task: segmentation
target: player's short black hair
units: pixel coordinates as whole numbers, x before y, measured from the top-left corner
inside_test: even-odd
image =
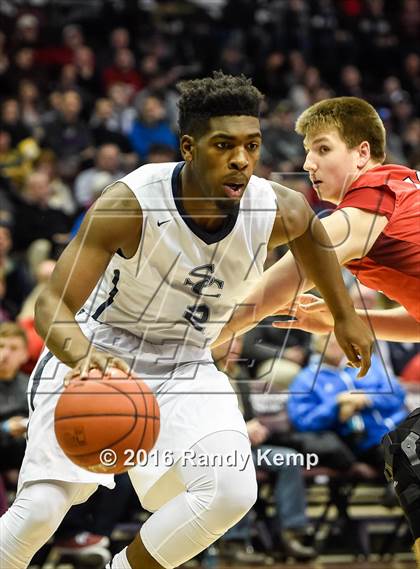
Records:
[[[178,104],[179,112],[179,118],[178,123],[180,136],[187,134],[194,136],[201,136],[208,130],[209,118],[223,116],[240,116],[245,115],[259,118],[260,104],[264,97],[260,91],[252,84],[252,80],[242,75],[237,76],[227,75],[220,71],[214,71],[211,77],[179,82],[177,86],[181,94]]]

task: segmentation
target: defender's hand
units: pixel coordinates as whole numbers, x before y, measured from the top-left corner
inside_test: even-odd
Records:
[[[333,331],[334,327],[334,320],[325,302],[312,294],[304,294],[297,296],[296,303],[292,309],[284,307],[280,309],[275,313],[278,315],[286,315],[295,318],[285,321],[279,321],[273,322],[273,326],[278,328],[289,329],[289,328],[300,329],[310,333],[319,334],[327,334]]]

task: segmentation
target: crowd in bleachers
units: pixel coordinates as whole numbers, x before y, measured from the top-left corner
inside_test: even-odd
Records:
[[[20,397],[22,383],[35,364],[43,343],[34,330],[34,305],[39,289],[52,272],[56,259],[77,230],[86,211],[106,186],[143,163],[180,160],[177,132],[177,82],[219,69],[232,74],[246,73],[266,96],[262,111],[263,150],[256,174],[266,177],[275,176],[307,196],[316,210],[321,208],[302,171],[304,152],[300,137],[294,131],[294,121],[299,113],[316,101],[336,95],[352,95],[365,98],[377,108],[388,132],[388,160],[420,170],[420,3],[416,0],[223,0],[209,2],[180,0],[95,2],[35,2],[1,4],[0,13],[0,468],[8,473],[7,483],[12,486],[10,470],[17,467],[23,451],[27,409]],[[306,397],[285,394],[289,389],[301,393],[317,372],[321,340],[296,331],[286,336],[267,321],[244,337],[241,362],[226,364],[226,353],[217,355],[235,382],[240,369],[249,375],[251,390],[241,396],[253,445],[318,453],[324,466],[346,471],[360,460],[380,470],[379,440],[390,424],[403,420],[410,402],[395,376],[420,382],[420,359],[413,345],[383,344],[381,357],[371,371],[372,383],[384,392],[392,385],[393,399],[379,395],[374,403],[361,396],[357,403],[346,398],[346,392],[358,386],[354,376],[342,367],[342,355],[332,344],[324,375],[342,379],[333,395],[321,387]],[[283,468],[274,472],[279,531],[293,556],[312,557],[315,553],[302,537],[308,527],[302,478]],[[70,549],[80,535],[78,547],[105,546],[118,516],[104,524],[99,512],[90,528],[68,519],[67,528],[58,538]],[[121,503],[133,497],[121,483]],[[376,302],[380,295],[365,292],[365,302]],[[0,476],[0,513],[6,505]],[[102,511],[100,495],[96,500],[98,512]]]

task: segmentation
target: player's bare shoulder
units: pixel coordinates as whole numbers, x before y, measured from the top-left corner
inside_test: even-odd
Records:
[[[123,216],[126,220],[127,214],[129,214],[141,219],[141,208],[139,202],[131,189],[122,181],[118,181],[107,187],[95,204],[95,211],[101,211],[106,215],[111,215],[118,218]]]
[[[289,242],[303,234],[306,230],[314,213],[308,204],[306,198],[300,193],[275,182],[269,181],[276,195],[277,209],[277,214],[269,244],[269,249]]]
[[[107,188],[91,208],[86,216],[81,229],[82,233],[88,233],[90,238],[99,239],[109,251],[115,252],[120,248],[126,258],[132,257],[138,247],[142,229],[142,213],[140,205],[134,194],[127,185],[122,182],[118,181]]]

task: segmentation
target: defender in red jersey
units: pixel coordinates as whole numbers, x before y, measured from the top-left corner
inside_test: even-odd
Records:
[[[403,166],[392,165],[376,166],[359,177],[350,187],[336,210],[344,210],[348,208],[355,208],[374,214],[374,221],[378,218],[386,218],[386,225],[374,243],[362,258],[352,260],[345,265],[361,282],[370,288],[381,291],[389,298],[399,302],[416,320],[420,320],[419,286],[420,282],[420,228],[419,224],[420,204],[420,192],[414,181],[420,174]],[[374,232],[374,222],[372,228]]]
[[[403,166],[384,165],[386,136],[383,123],[373,107],[364,100],[352,97],[341,97],[322,101],[307,109],[297,120],[296,131],[303,136],[307,156],[304,166],[319,197],[336,205],[332,214],[322,220],[341,265],[345,266],[366,286],[382,292],[402,306],[391,310],[357,311],[373,327],[377,338],[394,341],[419,342],[420,338],[420,223],[420,173]],[[233,334],[243,332],[270,314],[293,314],[294,320],[274,323],[279,328],[298,328],[315,333],[327,333],[332,331],[333,321],[325,304],[315,296],[298,294],[313,287],[305,276],[304,268],[297,263],[291,254],[287,253],[282,259],[265,272],[257,288],[236,311],[219,336],[217,343],[227,341]]]
[[[386,340],[420,342],[420,173],[398,165],[382,165],[385,159],[385,129],[375,109],[362,99],[343,97],[319,102],[305,111],[297,120],[296,131],[303,136],[307,154],[304,169],[308,171],[314,188],[322,200],[330,201],[337,206],[331,215],[322,220],[341,264],[347,267],[366,286],[381,291],[401,305],[397,309],[359,312],[373,327],[377,337]],[[302,269],[288,253],[265,273],[256,290],[236,312],[219,337],[218,342],[226,341],[235,333],[245,331],[270,314],[293,314],[294,320],[274,323],[279,328],[298,328],[315,333],[327,333],[332,331],[333,320],[324,302],[311,295],[296,296],[298,291],[312,288]],[[393,444],[392,453],[384,438],[384,447],[388,477],[393,480],[401,505],[410,524],[415,543],[413,548],[420,568],[420,478],[413,469],[419,465],[420,446],[414,442],[420,437],[419,426],[410,433],[417,452],[409,454],[403,445]],[[389,435],[403,442],[409,431],[402,425]],[[412,414],[420,414],[420,408]]]

